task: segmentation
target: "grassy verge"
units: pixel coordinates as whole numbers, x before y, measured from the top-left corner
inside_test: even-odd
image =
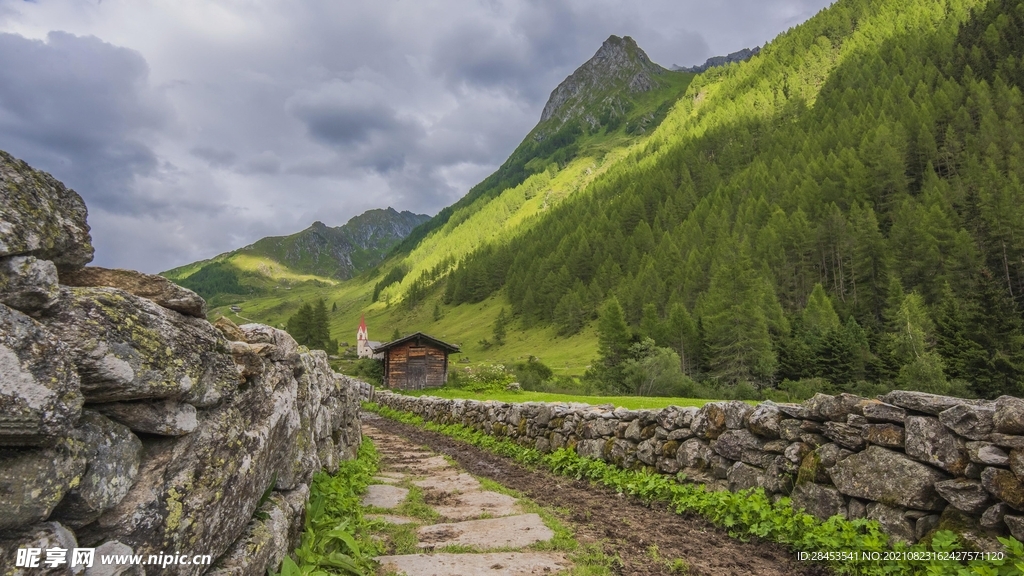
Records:
[[[670,406],[699,407],[717,400],[705,399],[660,397],[622,396],[590,396],[524,391],[520,392],[471,392],[459,389],[440,388],[420,391],[394,391],[414,396],[422,396],[427,395],[450,399],[495,400],[506,402],[575,402],[595,405],[609,404],[630,409],[658,409]]]
[[[372,557],[378,552],[376,545],[370,538],[369,526],[363,517],[359,496],[365,491],[378,467],[379,456],[371,440],[364,436],[357,459],[342,462],[337,473],[332,475],[320,471],[313,477],[301,543],[294,553],[283,560],[280,573],[271,572],[271,576],[325,576],[329,574],[352,574],[359,575],[372,573],[375,567]]]
[[[940,531],[934,534],[929,544],[891,544],[876,522],[863,519],[847,520],[837,516],[823,522],[807,514],[793,510],[788,497],[773,504],[761,489],[736,492],[709,492],[701,485],[679,483],[668,477],[650,470],[624,470],[599,460],[580,457],[575,452],[564,449],[548,454],[518,445],[507,439],[499,439],[461,425],[444,425],[428,422],[417,416],[367,402],[364,407],[388,418],[424,427],[531,466],[545,468],[557,474],[594,481],[647,502],[658,501],[667,503],[679,513],[690,512],[697,513],[729,531],[732,536],[743,538],[755,536],[787,545],[796,551],[841,553],[846,555],[828,563],[839,574],[959,576],[1010,576],[1024,573],[1024,545],[1012,538],[999,538],[1006,550],[1002,559],[959,561],[955,559],[963,546],[952,532]]]

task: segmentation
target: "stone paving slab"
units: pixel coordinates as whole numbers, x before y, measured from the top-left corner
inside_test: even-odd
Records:
[[[434,456],[432,457],[415,459],[411,459],[407,462],[400,462],[388,465],[395,471],[407,471],[416,474],[432,473],[440,470],[449,469],[454,470],[448,462],[441,456]]]
[[[523,511],[519,507],[515,498],[504,494],[488,491],[475,491],[454,495],[451,499],[449,504],[441,504],[433,506],[440,516],[454,520],[466,520],[478,518],[486,514],[495,517],[499,517],[519,514]]]
[[[392,509],[405,499],[408,491],[395,485],[407,481],[423,490],[424,501],[445,520],[463,521],[426,525],[421,520],[386,514],[368,514],[367,518],[398,524],[418,524],[417,532],[420,548],[426,550],[459,544],[481,550],[499,548],[512,549],[551,539],[554,535],[537,514],[523,514],[515,497],[483,490],[479,481],[435,453],[422,450],[413,443],[393,435],[380,433],[364,421],[364,432],[372,436],[382,457],[382,466],[375,479],[380,484],[370,485],[363,504]],[[571,562],[560,552],[521,552],[393,555],[377,558],[383,569],[409,576],[526,576],[559,573],[571,567]],[[491,517],[483,520],[470,520],[485,515]]]
[[[468,473],[460,473],[455,475],[433,476],[425,479],[412,481],[412,484],[422,488],[446,492],[461,492],[476,491],[481,489],[480,482]]]
[[[546,574],[553,574],[572,566],[561,553],[519,553],[507,552],[503,553],[462,554],[422,554],[378,557],[377,559],[385,570],[390,570],[412,576],[522,576]]]
[[[498,548],[520,548],[539,542],[550,540],[554,535],[553,531],[546,526],[538,514],[532,513],[517,516],[430,525],[419,528],[418,533],[421,548],[441,548],[451,545],[471,546],[482,550]]]
[[[374,485],[369,485],[366,492],[363,496],[361,502],[363,506],[370,506],[388,509],[395,508],[403,502],[409,493],[409,489],[383,484],[376,484]]]
[[[418,523],[417,519],[400,516],[383,514],[366,514],[364,517],[368,520],[382,520],[388,523],[398,525],[405,524]]]

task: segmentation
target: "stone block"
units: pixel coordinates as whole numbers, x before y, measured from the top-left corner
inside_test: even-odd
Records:
[[[61,284],[78,287],[110,287],[117,288],[154,302],[162,307],[205,320],[207,311],[206,301],[193,291],[177,285],[168,279],[158,275],[147,274],[133,270],[119,269],[110,269],[98,267],[87,267],[66,271],[59,276]]]
[[[28,314],[34,314],[48,309],[56,302],[59,292],[56,266],[50,261],[38,259],[32,256],[13,256],[0,259],[0,302],[12,308]]]
[[[79,419],[84,400],[80,390],[80,381],[72,363],[67,360],[69,349],[39,323],[22,313],[0,304],[0,418],[0,446],[40,446],[67,435]]]
[[[82,454],[88,464],[80,480],[63,498],[51,517],[74,529],[95,520],[106,510],[114,506],[126,496],[136,479],[142,455],[142,443],[128,428],[90,410],[85,410],[74,436],[83,443]]]
[[[936,415],[957,405],[975,405],[986,404],[981,400],[972,400],[913,391],[894,390],[881,397],[881,401],[910,410]]]
[[[36,170],[0,150],[0,206],[5,207],[0,213],[0,257],[12,255],[29,255],[52,261],[60,268],[74,269],[83,266],[92,260],[94,250],[91,244],[85,203],[80,196],[47,173]]]
[[[905,517],[905,509],[876,502],[872,502],[867,505],[866,517],[878,521],[884,531],[895,541],[907,543],[912,543],[916,536],[916,522]]]
[[[1024,485],[1011,470],[990,467],[983,470],[981,481],[984,488],[998,500],[1002,501],[1017,510],[1024,511]]]
[[[839,461],[829,472],[833,484],[845,495],[922,510],[940,510],[946,503],[933,488],[936,482],[948,479],[945,474],[929,466],[911,459],[905,455],[882,447],[870,446],[865,450]],[[878,474],[883,469],[886,474]]]
[[[984,512],[992,502],[989,493],[985,490],[980,481],[963,478],[955,478],[950,480],[936,482],[935,488],[939,495],[957,509],[969,514],[978,515]]]
[[[995,400],[995,409],[993,415],[994,431],[1004,434],[1019,435],[1024,434],[1024,399],[1010,396],[1001,396]]]
[[[903,424],[907,412],[904,408],[883,402],[876,402],[863,405],[863,415],[871,422],[877,422]]]
[[[938,418],[921,416],[908,416],[906,420],[906,453],[913,458],[940,468],[956,476],[963,475],[969,460],[964,440],[958,437],[947,428],[941,424]]]
[[[114,288],[62,288],[60,301],[45,319],[47,327],[71,347],[70,356],[80,374],[82,391],[89,403],[161,398],[182,398],[198,406],[212,406],[236,389],[240,381],[223,336],[206,321],[176,313],[130,293]]]
[[[862,438],[868,443],[890,448],[904,448],[905,444],[905,430],[903,426],[891,423],[883,423],[879,424],[869,424],[864,426],[861,430]]]
[[[82,442],[69,437],[48,448],[20,449],[0,449],[0,511],[0,532],[34,524],[46,520],[71,488],[79,483],[86,467]]]
[[[97,411],[111,419],[125,425],[134,432],[167,436],[181,436],[193,432],[198,425],[196,408],[192,405],[171,400],[161,400],[157,401],[117,402],[92,405]]]
[[[797,509],[802,509],[807,513],[821,520],[825,520],[836,515],[847,517],[847,509],[843,495],[833,487],[820,485],[812,482],[801,482],[795,486],[791,495],[793,507]]]
[[[939,421],[945,426],[960,436],[973,440],[986,440],[994,429],[994,420],[995,406],[991,404],[981,405],[969,405],[961,404],[948,409],[939,414]]]

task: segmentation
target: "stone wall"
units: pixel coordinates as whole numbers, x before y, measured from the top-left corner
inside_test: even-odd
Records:
[[[1007,396],[994,401],[967,400],[913,392],[895,391],[874,400],[850,395],[819,395],[801,404],[760,403],[757,407],[738,401],[710,403],[699,409],[674,407],[657,410],[637,410],[580,404],[510,403],[405,396],[378,389],[372,396],[377,403],[440,423],[458,423],[547,452],[566,447],[583,456],[600,459],[627,468],[649,467],[669,475],[685,474],[685,480],[705,484],[711,489],[738,490],[760,486],[775,499],[790,495],[795,506],[823,519],[837,514],[849,518],[874,518],[896,539],[913,543],[938,527],[955,530],[981,549],[999,545],[991,537],[1009,533],[1024,541],[1024,400]]]
[[[0,151],[0,512],[0,575],[82,574],[82,567],[16,568],[17,549],[96,547],[96,560],[103,553],[211,555],[214,566],[178,565],[145,568],[147,573],[262,575],[298,543],[311,476],[318,470],[335,471],[340,460],[355,457],[360,442],[359,383],[333,373],[323,352],[301,349],[286,332],[258,324],[236,326],[223,318],[214,325],[205,320],[206,304],[199,296],[160,277],[131,271],[84,267],[93,258],[85,206],[78,194]],[[139,567],[102,568],[96,564],[84,574],[142,573]]]

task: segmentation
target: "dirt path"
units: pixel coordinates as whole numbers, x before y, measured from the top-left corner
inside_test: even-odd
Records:
[[[404,437],[437,453],[449,456],[470,474],[490,479],[519,492],[542,506],[568,511],[559,515],[561,520],[572,527],[581,543],[600,542],[608,555],[618,555],[622,562],[621,574],[635,576],[679,574],[668,567],[667,560],[682,558],[689,567],[688,576],[706,575],[710,576],[741,575],[786,576],[793,575],[822,576],[830,573],[822,567],[797,561],[794,554],[780,545],[762,541],[740,542],[700,517],[676,514],[661,504],[647,506],[638,501],[602,487],[537,470],[530,470],[510,460],[440,434],[363,412],[364,420],[381,431]]]

